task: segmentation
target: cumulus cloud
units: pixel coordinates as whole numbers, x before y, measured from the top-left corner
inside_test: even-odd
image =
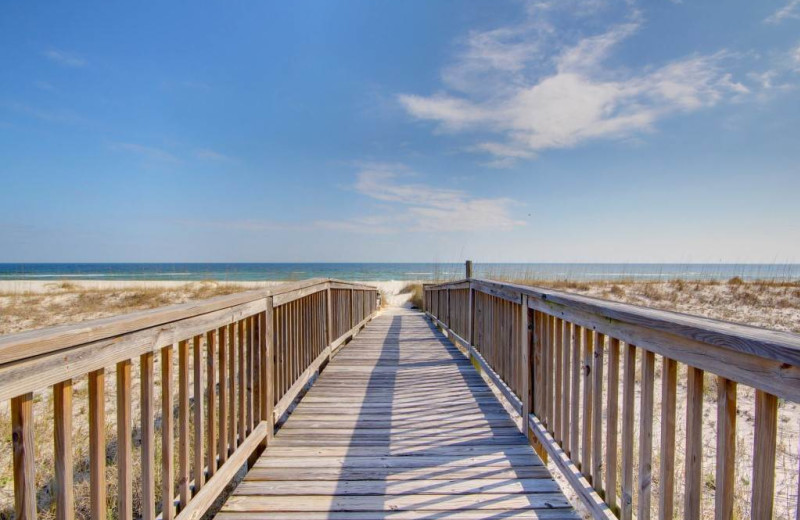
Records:
[[[601,30],[571,38],[549,19],[556,10],[560,18],[586,16],[586,10],[607,9],[607,3],[584,4],[578,13],[569,12],[575,4],[566,0],[557,4],[538,3],[528,5],[528,17],[518,25],[470,33],[456,59],[441,73],[445,90],[431,95],[399,94],[398,100],[408,113],[417,119],[435,122],[442,132],[473,132],[484,137],[469,149],[494,155],[493,166],[506,166],[519,159],[530,158],[543,150],[572,147],[590,140],[628,138],[654,129],[657,122],[674,114],[692,112],[743,96],[749,92],[749,88],[735,79],[723,66],[732,56],[724,51],[711,54],[697,54],[636,71],[608,65],[618,45],[641,30],[642,18],[636,9],[623,9],[618,20]]]
[[[402,231],[417,232],[500,231],[507,231],[525,224],[511,216],[510,209],[518,203],[508,198],[485,198],[472,196],[461,190],[438,187],[423,183],[414,182],[416,175],[401,165],[379,164],[364,164],[359,172],[353,187],[355,191],[384,205],[383,212],[377,215],[367,215],[348,220],[317,222],[320,227],[356,232],[385,233]]]

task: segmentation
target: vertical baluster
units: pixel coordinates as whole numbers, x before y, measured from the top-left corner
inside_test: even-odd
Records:
[[[554,324],[555,329],[553,354],[555,363],[554,370],[554,389],[553,436],[556,441],[561,441],[562,421],[562,417],[561,413],[562,405],[562,335],[562,320],[556,318]]]
[[[583,329],[584,350],[583,355],[583,412],[581,430],[582,430],[581,463],[580,467],[583,475],[592,483],[592,460],[591,456],[592,448],[592,409],[593,397],[592,378],[593,342],[593,334],[587,329]]]
[[[181,340],[178,345],[178,371],[179,411],[178,416],[179,438],[178,454],[179,462],[178,472],[179,508],[183,509],[191,497],[189,485],[190,481],[189,460],[189,367],[188,359],[189,351],[187,340]]]
[[[171,520],[174,516],[173,492],[174,484],[174,431],[173,408],[173,346],[170,345],[161,349],[162,429],[162,520]]]
[[[580,379],[581,365],[580,361],[582,349],[580,331],[580,327],[571,323],[571,344],[572,360],[571,364],[572,374],[572,398],[570,426],[571,426],[570,437],[570,453],[572,461],[579,466],[579,449],[580,443],[579,439],[580,387]]]
[[[222,326],[218,330],[219,370],[219,453],[219,464],[221,465],[227,460],[228,452],[228,392],[227,388],[228,366],[227,326]]]
[[[622,465],[621,478],[621,520],[631,520],[633,516],[633,447],[634,425],[635,364],[636,350],[634,345],[626,344],[623,353],[623,362],[624,368],[622,414],[622,435],[621,439],[622,455],[621,461]]]
[[[154,402],[154,356],[152,352],[148,352],[140,356],[141,382],[141,453],[142,505],[142,520],[154,520],[156,516],[155,511],[155,455]]]
[[[246,378],[247,365],[246,367],[245,334],[244,320],[239,320],[237,325],[238,333],[238,384],[238,439],[237,446],[242,444],[246,436],[246,396],[245,394],[247,385]]]
[[[130,359],[117,363],[116,372],[117,394],[117,445],[118,459],[117,463],[118,475],[118,507],[117,518],[121,520],[131,520],[133,516],[132,433],[131,378],[132,363]]]
[[[28,393],[11,399],[14,486],[15,508],[15,517],[20,520],[36,520],[35,454],[35,443],[33,427],[33,393]]]
[[[236,392],[236,328],[234,323],[228,326],[228,338],[229,342],[228,347],[228,422],[227,456],[230,456],[236,448],[237,444],[237,430],[236,413],[237,409]]]
[[[261,341],[262,357],[263,361],[262,376],[263,381],[262,386],[263,395],[262,404],[262,420],[266,420],[268,425],[267,432],[267,442],[272,440],[274,433],[274,417],[273,412],[275,400],[274,388],[274,380],[277,372],[274,359],[275,338],[273,329],[274,325],[273,318],[274,311],[272,298],[268,297],[266,301],[266,309],[262,316],[262,321],[264,333]]]
[[[602,477],[603,463],[602,440],[602,409],[605,336],[595,331],[592,334],[594,343],[593,364],[592,373],[593,396],[592,405],[593,410],[592,423],[592,480],[594,489],[599,493],[603,492]]]
[[[106,467],[105,460],[105,445],[104,386],[105,380],[103,368],[89,373],[89,415],[90,489],[91,513],[93,520],[104,520],[106,516],[106,492],[105,471]]]
[[[546,426],[548,431],[553,432],[553,341],[554,317],[546,314],[545,335],[546,333],[544,366],[545,368],[545,395],[546,401],[545,405],[546,411]]]
[[[719,520],[728,519],[733,517],[735,466],[736,420],[736,383],[718,375],[717,380],[717,443],[716,466],[715,499],[715,518]]]
[[[661,437],[659,511],[659,520],[672,520],[674,516],[674,471],[675,449],[676,409],[677,361],[664,357],[662,368],[662,392],[661,403],[662,407],[661,426]]]
[[[777,427],[777,397],[761,390],[756,390],[753,462],[752,486],[751,513],[751,518],[773,518],[773,502],[775,474]]]
[[[247,365],[247,381],[248,379],[247,394],[248,398],[247,403],[247,430],[248,434],[253,431],[254,423],[254,408],[258,410],[258,388],[256,379],[257,375],[257,364],[258,354],[256,340],[256,319],[252,316],[247,318],[247,339],[246,350],[248,354]]]
[[[639,499],[637,519],[646,520],[650,518],[651,512],[652,459],[652,439],[655,372],[654,372],[655,356],[651,351],[642,350],[640,410],[639,475]]]
[[[606,451],[605,472],[605,500],[613,512],[618,513],[617,508],[617,447],[619,399],[619,371],[620,341],[615,338],[609,338],[608,386],[607,397]]]
[[[203,362],[202,337],[199,335],[193,338],[193,385],[194,407],[193,414],[194,456],[193,460],[194,472],[194,493],[196,494],[202,486],[204,481],[204,462],[203,451],[204,447],[203,422],[204,418],[203,371]]]
[[[685,495],[684,518],[691,520],[696,520],[700,518],[700,514],[702,483],[702,417],[703,395],[703,371],[690,366],[688,370],[686,430],[687,439],[686,444],[685,485]]]
[[[216,472],[218,446],[217,443],[217,415],[216,410],[217,388],[217,349],[214,331],[210,331],[206,334],[207,360],[207,371],[206,375],[207,381],[207,427],[208,431],[206,464],[209,478]]]
[[[562,431],[561,435],[562,439],[562,447],[568,454],[570,447],[570,407],[571,403],[570,392],[571,385],[570,376],[571,372],[570,367],[570,363],[571,327],[569,322],[562,320],[562,357],[563,355],[562,366],[563,374],[562,378],[563,386],[562,409],[561,413],[562,421]]]
[[[63,520],[72,520],[74,515],[73,466],[72,437],[72,399],[73,395],[72,380],[67,380],[53,386],[54,418],[54,452],[55,464],[54,471],[56,499],[56,518]]]

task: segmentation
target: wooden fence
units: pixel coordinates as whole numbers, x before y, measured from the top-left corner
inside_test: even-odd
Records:
[[[370,320],[379,306],[375,287],[324,279],[316,279],[127,315],[0,337],[0,401],[11,401],[15,513],[17,519],[33,519],[37,516],[36,443],[49,442],[34,435],[34,394],[52,388],[52,407],[45,419],[52,424],[54,451],[52,486],[56,497],[55,516],[60,519],[74,518],[73,386],[88,377],[88,429],[91,518],[101,520],[112,510],[119,519],[200,519],[244,464],[258,453],[272,436],[275,423],[331,354]],[[107,496],[106,466],[109,448],[106,401],[107,369],[114,366],[116,399],[115,406],[116,496]],[[133,399],[138,400],[139,432],[134,432]],[[140,499],[134,508],[134,484],[140,488]],[[134,391],[134,372],[140,381],[139,393]],[[160,444],[156,436],[156,419],[160,419]],[[134,451],[140,470],[134,475]],[[156,402],[156,387],[160,387],[160,403]]]
[[[476,279],[424,286],[425,310],[495,383],[522,416],[526,434],[543,458],[551,457],[595,518],[701,518],[701,495],[713,487],[713,516],[718,519],[732,519],[736,478],[750,482],[749,517],[760,519],[773,518],[775,490],[778,399],[800,402],[800,336],[526,286]],[[754,439],[751,446],[737,446],[737,385],[753,388],[750,399],[754,399]],[[703,401],[705,373],[716,386],[715,438],[704,438]],[[736,474],[736,449],[752,450],[751,474]],[[678,376],[685,373],[686,389],[685,417],[676,416]],[[710,476],[702,470],[704,443],[715,451],[715,472]],[[787,490],[796,516],[800,514],[799,489]],[[683,448],[676,459],[676,429],[685,420],[685,438],[679,439]],[[660,398],[657,422],[660,435],[654,439],[655,400]],[[685,468],[682,475],[674,471],[679,458]],[[789,471],[797,479],[797,461]]]

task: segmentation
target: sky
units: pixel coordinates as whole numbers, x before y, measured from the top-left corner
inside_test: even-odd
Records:
[[[0,262],[382,262],[454,262],[470,258],[479,262],[800,262],[800,0],[545,0],[541,1],[459,0],[323,0],[291,2],[4,2],[0,7]]]

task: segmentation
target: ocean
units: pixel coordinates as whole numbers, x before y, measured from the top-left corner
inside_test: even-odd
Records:
[[[431,281],[464,278],[464,264],[444,263],[5,263],[0,265],[0,280],[76,279],[95,280],[164,280],[187,281],[209,280],[228,281],[273,281],[298,280],[317,277],[367,281],[415,280]],[[736,276],[747,280],[760,279],[782,281],[800,281],[800,264],[626,264],[602,263],[475,263],[474,276],[483,278],[561,280],[669,280],[678,278],[696,280],[727,280]]]

